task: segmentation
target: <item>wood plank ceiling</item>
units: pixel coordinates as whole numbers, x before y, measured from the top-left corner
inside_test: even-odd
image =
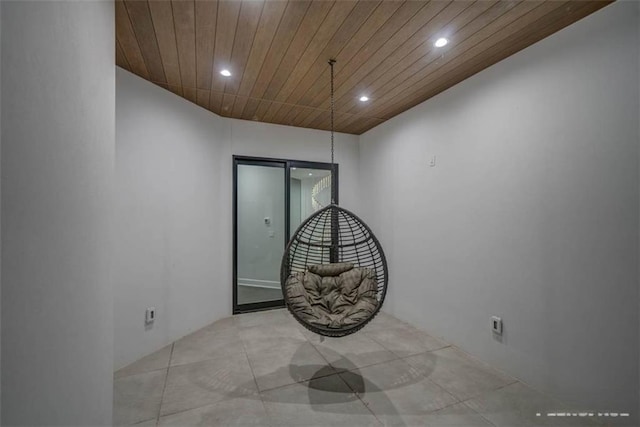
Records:
[[[116,0],[116,64],[221,116],[319,129],[329,129],[329,58],[335,58],[336,131],[360,134],[443,91],[474,74],[607,5],[611,1],[551,0],[406,1],[248,0]],[[450,41],[442,48],[434,47],[434,41],[442,36]],[[233,74],[226,78],[219,73],[226,68]],[[363,94],[370,98],[366,103],[358,100]]]

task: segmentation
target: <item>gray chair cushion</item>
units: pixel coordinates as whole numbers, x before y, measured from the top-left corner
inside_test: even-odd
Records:
[[[286,291],[290,308],[304,321],[317,326],[336,329],[352,326],[370,317],[376,309],[378,302],[376,297],[377,289],[375,271],[370,268],[355,267],[350,263],[336,263],[332,264],[314,265],[309,267],[307,272],[296,272],[290,275],[286,284]]]

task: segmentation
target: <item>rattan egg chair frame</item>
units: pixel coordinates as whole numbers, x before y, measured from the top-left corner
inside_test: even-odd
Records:
[[[341,337],[354,333],[362,328],[377,315],[385,299],[388,283],[388,268],[384,252],[377,238],[367,224],[353,213],[339,206],[332,200],[331,204],[315,212],[300,225],[287,244],[282,260],[280,277],[283,296],[286,306],[296,320],[309,330],[322,336]],[[331,72],[331,164],[334,165],[334,143],[333,120],[334,111],[333,68],[335,61],[330,60]],[[326,303],[327,296],[319,291],[329,289],[338,302]],[[333,305],[350,308],[348,316],[343,314],[344,310],[331,311]],[[316,288],[310,285],[307,275],[316,280]],[[318,311],[323,315],[324,323],[317,320]],[[324,278],[319,270],[325,271]]]

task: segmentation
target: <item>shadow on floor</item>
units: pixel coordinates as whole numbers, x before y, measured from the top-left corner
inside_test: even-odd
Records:
[[[314,412],[340,414],[349,412],[354,407],[347,404],[363,400],[362,411],[368,413],[366,401],[369,394],[375,394],[378,407],[384,408],[384,415],[394,417],[399,421],[400,415],[397,409],[392,402],[386,395],[388,391],[405,387],[425,380],[432,370],[417,369],[407,364],[406,369],[399,375],[384,379],[383,383],[377,382],[362,375],[361,370],[346,357],[336,352],[334,360],[339,358],[341,369],[335,369],[328,364],[323,366],[306,364],[300,352],[296,352],[287,365],[281,367],[267,375],[271,377],[288,375],[292,383],[296,382],[300,389],[293,392],[277,392],[291,386],[291,384],[262,392],[262,399],[266,402],[272,402],[298,405],[302,404],[310,406]],[[302,399],[300,395],[306,391],[306,398]]]

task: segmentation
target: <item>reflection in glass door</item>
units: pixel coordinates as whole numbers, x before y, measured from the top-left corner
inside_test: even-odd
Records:
[[[331,179],[331,170],[327,169],[317,169],[296,167],[294,165],[290,170],[290,235],[292,235],[305,219],[317,211],[331,203],[332,184]]]
[[[284,306],[284,302],[280,284],[280,269],[282,256],[290,237],[305,219],[318,210],[330,204],[332,191],[337,202],[337,185],[333,186],[337,179],[337,164],[335,168],[335,176],[332,181],[331,164],[234,156],[234,257],[233,312],[237,313]]]

